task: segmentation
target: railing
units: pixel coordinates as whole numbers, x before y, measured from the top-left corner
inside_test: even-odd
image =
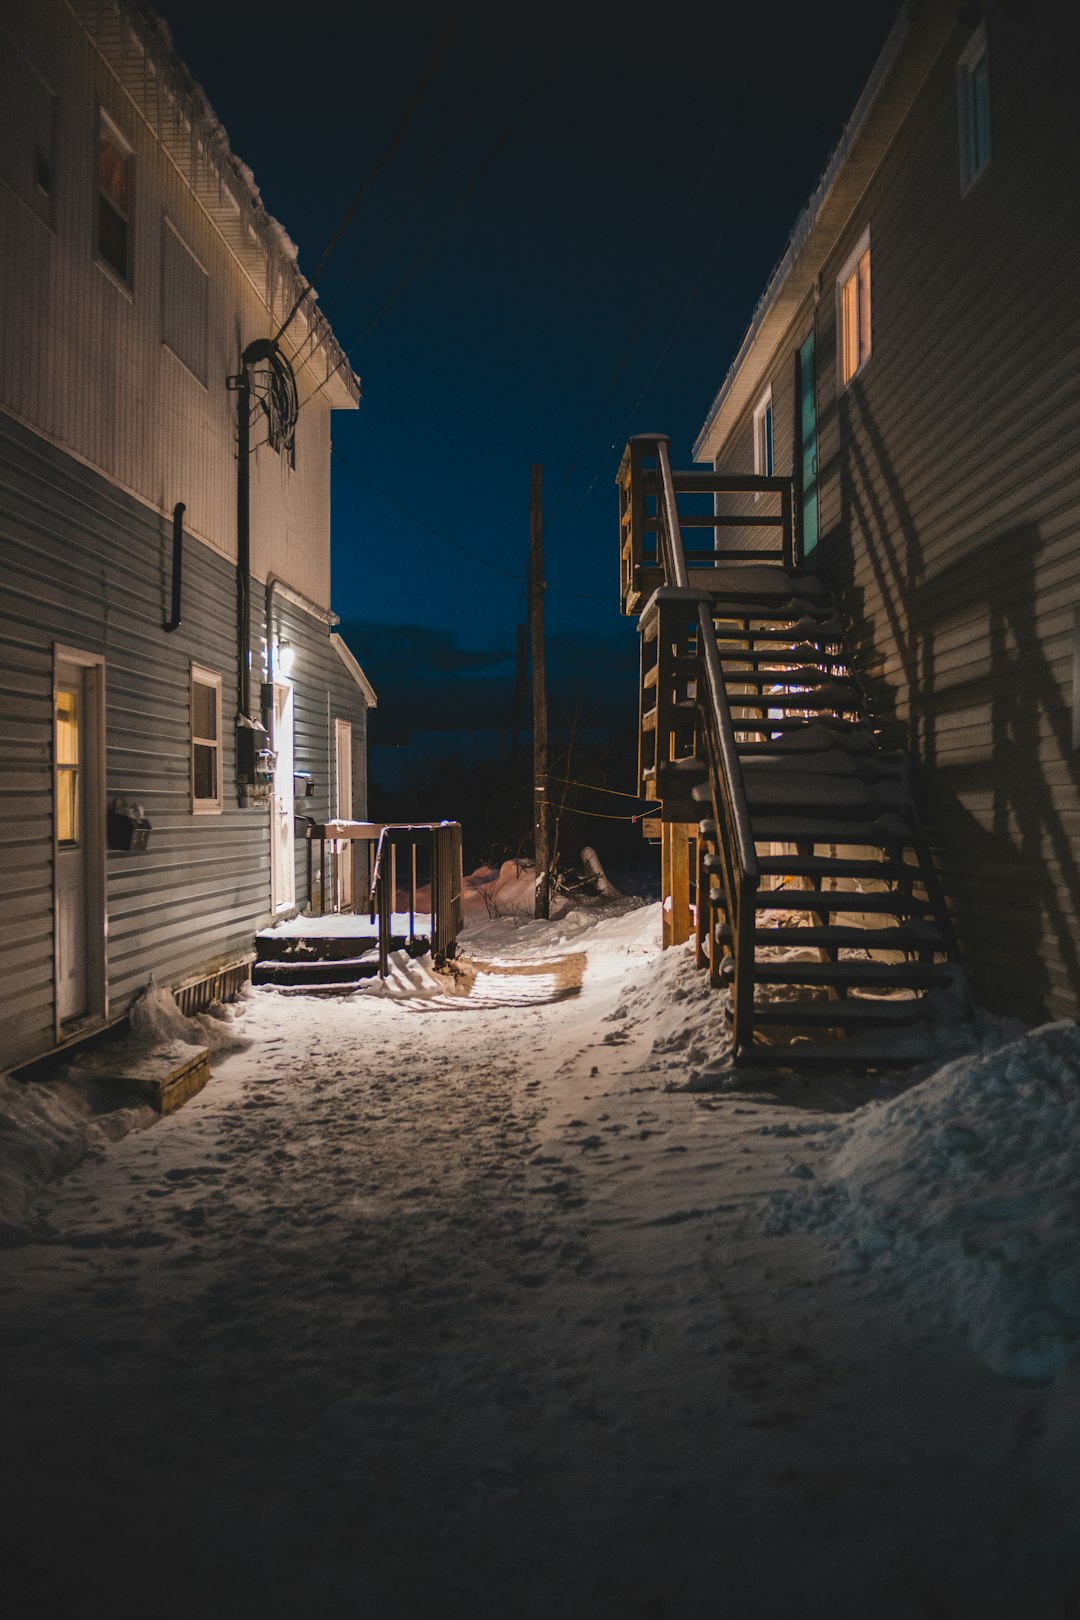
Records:
[[[791,567],[794,557],[791,481],[782,479],[733,479],[704,473],[697,490],[777,495],[780,506],[779,514],[712,514],[711,527],[770,527],[779,531],[773,551],[686,553],[677,494],[695,474],[672,475],[666,437],[631,439],[619,476],[623,508],[624,612],[628,599],[641,604],[662,584],[689,590],[696,583],[688,563],[709,560],[711,565],[767,561]],[[716,838],[732,946],[734,1037],[736,1050],[748,1049],[752,1036],[756,903],[760,874],[735,731],[715,637],[710,599],[704,593],[697,603],[697,637],[700,674],[697,689],[699,722],[717,831]],[[716,970],[718,944],[710,922],[710,961]],[[644,560],[645,536],[653,536],[652,561]],[[699,885],[698,908],[709,904]],[[654,469],[643,466],[649,457],[656,459]]]
[[[694,584],[694,574],[730,564],[771,563],[798,572],[799,561],[792,479],[782,477],[721,474],[706,468],[671,473],[666,435],[639,435],[629,440],[619,471],[622,611],[635,614],[660,584]],[[712,530],[712,545],[683,549],[683,581],[671,574],[672,559],[664,557],[664,538],[675,522],[679,530]],[[694,501],[709,500],[712,510],[687,510]]]
[[[456,822],[412,824],[387,824],[379,834],[372,870],[369,898],[371,921],[378,920],[379,975],[385,979],[393,936],[393,918],[396,904],[398,857],[403,852],[408,858],[409,892],[409,942],[416,938],[418,851],[426,851],[429,857],[430,915],[430,946],[433,957],[441,962],[454,954],[457,936],[463,925],[461,827]]]

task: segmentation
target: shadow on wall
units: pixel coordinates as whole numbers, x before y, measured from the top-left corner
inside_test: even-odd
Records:
[[[854,389],[840,401],[840,535],[866,535],[872,584],[852,590],[846,606],[854,623],[884,622],[874,641],[859,648],[870,698],[887,741],[908,748],[919,764],[929,826],[943,857],[943,877],[979,999],[1032,1021],[1059,1014],[1074,1016],[1080,994],[1080,921],[1075,914],[1080,868],[1068,828],[1080,807],[1080,756],[1073,750],[1071,692],[1049,659],[1038,632],[1042,538],[1035,524],[993,533],[941,570],[930,571],[915,521],[871,413]],[[886,641],[895,649],[898,667],[883,668]]]

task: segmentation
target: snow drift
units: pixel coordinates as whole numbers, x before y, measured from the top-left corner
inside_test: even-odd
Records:
[[[889,1103],[867,1105],[835,1132],[816,1165],[803,1167],[816,1185],[772,1200],[773,1230],[822,1230],[859,1263],[902,1285],[913,1306],[941,1324],[965,1331],[973,1347],[997,1375],[1023,1381],[1046,1382],[1061,1373],[1076,1353],[1080,1332],[1080,1028],[1064,1023],[1045,1026],[986,1053],[959,1057]]]

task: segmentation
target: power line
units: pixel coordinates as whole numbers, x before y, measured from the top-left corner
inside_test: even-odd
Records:
[[[517,583],[525,583],[525,575],[510,570],[473,551],[407,507],[394,496],[377,484],[345,457],[336,447],[332,447],[333,457],[395,509],[430,534],[481,565]],[[556,594],[582,600],[608,602],[609,597],[575,592],[548,585],[546,589]]]
[[[430,86],[446,54],[460,18],[460,7],[455,7],[436,43],[424,71],[407,103],[391,140],[368,172],[322,252],[315,273],[297,295],[274,340],[279,343],[304,301],[314,289],[334,247],[347,231],[364,197],[400,147]]]

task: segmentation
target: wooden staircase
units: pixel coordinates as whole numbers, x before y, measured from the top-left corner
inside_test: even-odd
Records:
[[[631,439],[619,473],[622,528],[623,612],[639,614],[641,636],[640,791],[660,801],[666,856],[682,851],[697,959],[716,985],[730,988],[735,1061],[757,1065],[896,1067],[926,1056],[926,1025],[945,997],[969,1006],[952,925],[915,805],[909,761],[881,747],[833,598],[824,582],[799,567],[790,480],[724,476],[700,469],[672,474],[664,437]],[[708,549],[686,549],[683,529],[712,529]]]

